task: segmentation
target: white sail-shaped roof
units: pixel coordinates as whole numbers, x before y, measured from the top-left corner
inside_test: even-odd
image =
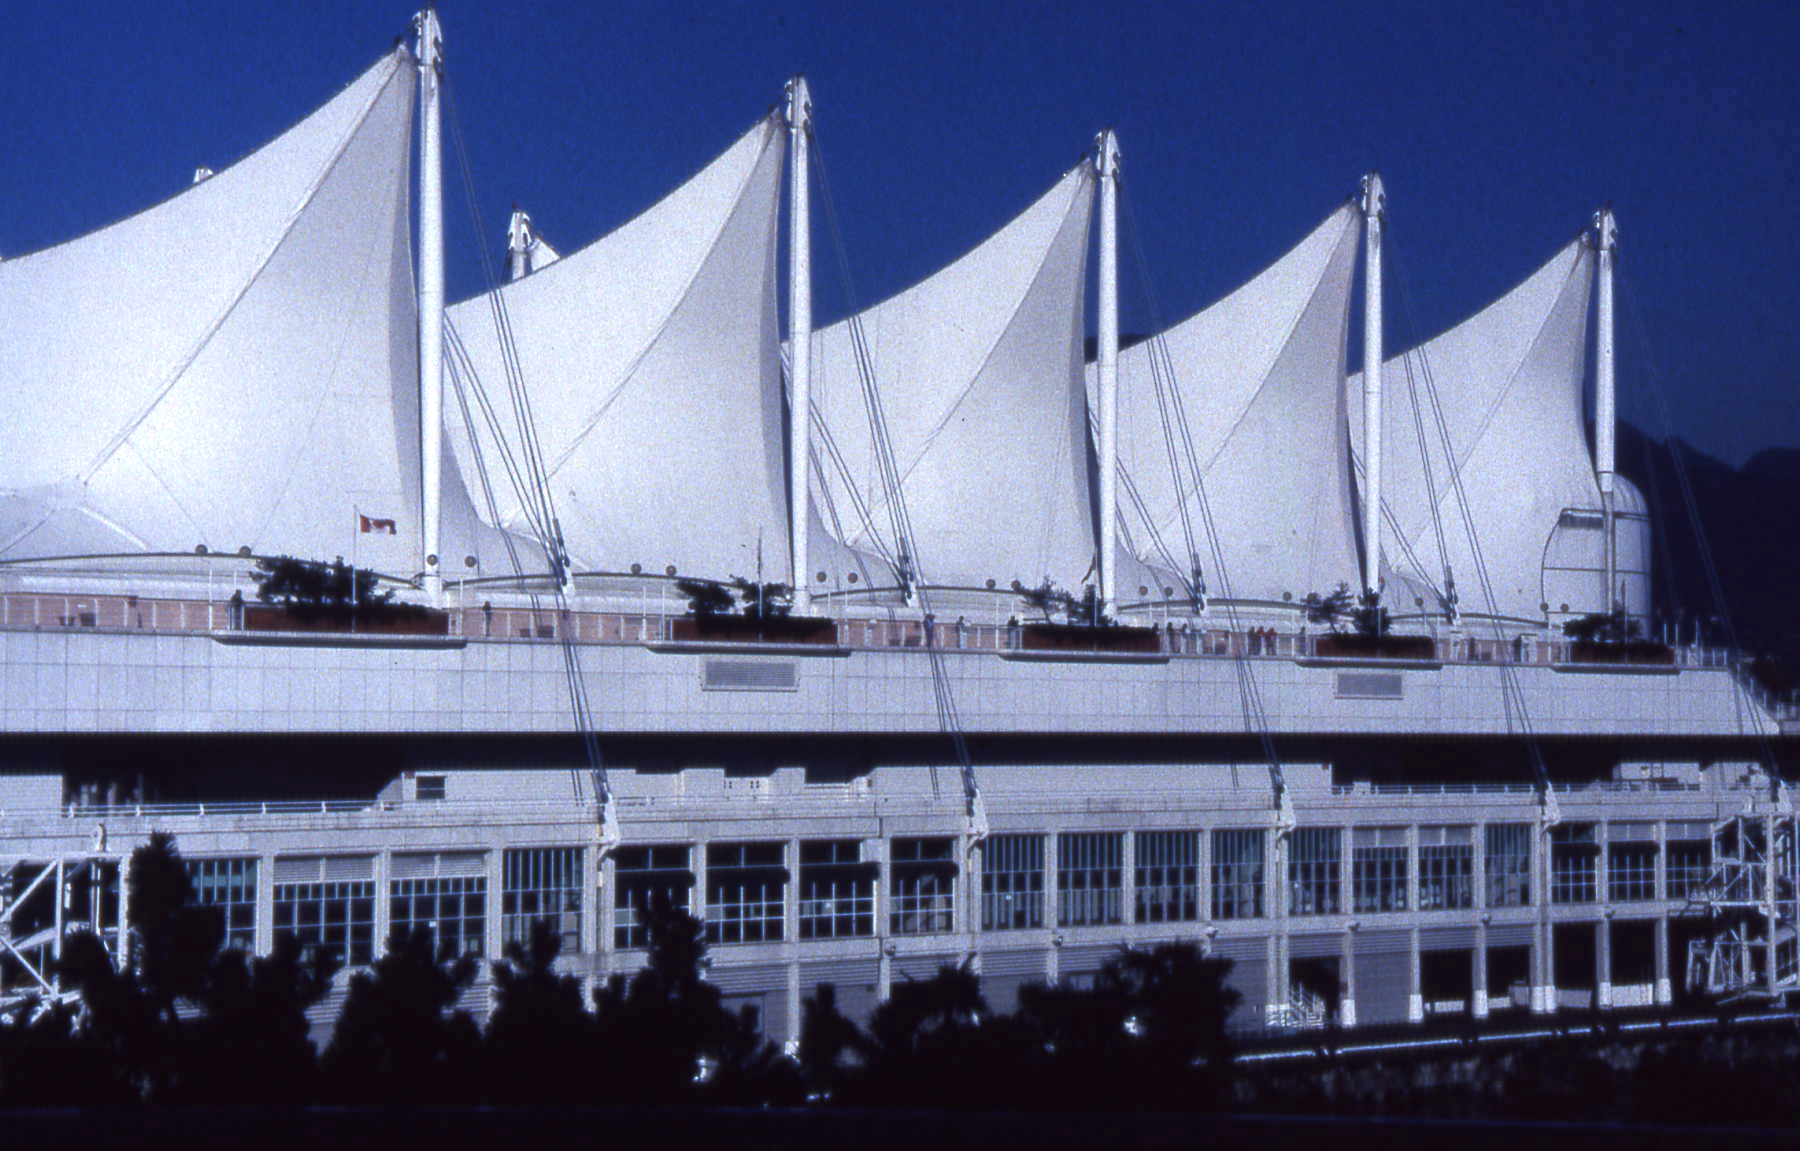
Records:
[[[1327,594],[1342,581],[1354,581],[1357,568],[1343,394],[1345,336],[1359,230],[1356,209],[1347,206],[1332,215],[1286,255],[1235,292],[1167,331],[1159,341],[1145,341],[1120,352],[1118,464],[1136,498],[1121,493],[1121,516],[1132,553],[1147,566],[1172,571],[1178,588],[1197,558],[1210,593],[1277,601],[1285,591],[1297,601],[1312,591]],[[1187,450],[1190,441],[1226,570],[1217,573]],[[1160,398],[1152,361],[1166,350],[1167,369]]]
[[[0,422],[13,430],[0,457],[0,560],[240,548],[326,559],[353,551],[353,509],[398,522],[397,533],[361,537],[362,565],[407,576],[418,570],[418,481],[416,343],[409,253],[407,188],[414,71],[409,53],[396,49],[320,110],[257,152],[152,208],[84,237],[0,265]]]
[[[787,523],[774,255],[785,131],[773,115],[761,122],[700,173],[622,228],[497,291],[504,306],[564,538],[577,571],[643,571],[720,578],[754,573],[757,544],[785,574]],[[508,445],[520,444],[489,294],[448,308],[452,367],[467,388],[469,369],[494,403]],[[475,433],[494,486],[501,528],[528,533],[526,505],[504,475],[491,431],[477,415]],[[455,455],[465,474],[472,466],[467,430],[452,402],[445,407]],[[501,571],[505,562],[484,554],[483,567]]]
[[[1565,509],[1596,510],[1601,502],[1584,431],[1583,382],[1591,254],[1583,241],[1575,240],[1511,292],[1470,319],[1384,365],[1384,566],[1402,578],[1443,589],[1447,559],[1463,611],[1488,612],[1437,417],[1441,415],[1500,616],[1541,620],[1545,548]],[[1361,445],[1361,402],[1351,402],[1353,444]],[[1441,553],[1433,520],[1433,493],[1445,546]],[[1420,453],[1418,426],[1423,426],[1429,475]],[[1360,373],[1348,383],[1351,397],[1360,397]],[[1426,373],[1438,399],[1434,410],[1427,387]]]
[[[860,321],[917,550],[912,560],[923,583],[940,586],[1037,586],[1048,580],[1068,590],[1079,587],[1092,570],[1095,548],[1082,369],[1083,282],[1094,177],[1085,162],[980,247],[918,285],[861,313]],[[880,463],[866,408],[848,319],[814,333],[813,395],[842,465],[820,468],[825,500],[837,509],[846,544],[879,554],[897,555]],[[870,513],[867,519],[848,513],[859,497]]]

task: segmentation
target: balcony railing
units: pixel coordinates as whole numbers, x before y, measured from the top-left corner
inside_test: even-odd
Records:
[[[1501,640],[1442,630],[1435,634],[1397,634],[1379,641],[1342,633],[1255,627],[1234,630],[1197,621],[1163,620],[1140,627],[1093,630],[1091,642],[1048,646],[1040,642],[1042,626],[1032,622],[841,617],[831,617],[827,647],[868,650],[917,649],[1045,655],[1072,658],[1095,655],[1159,658],[1383,661],[1563,667],[1660,666],[1678,669],[1738,667],[1740,660],[1726,649],[1693,645],[1664,648],[1646,645],[1608,660],[1610,649],[1528,634]],[[74,595],[16,592],[0,594],[0,630],[221,635],[244,631],[248,611],[262,610],[240,598],[187,599],[128,595]],[[780,628],[766,636],[695,637],[686,612],[562,611],[485,605],[450,607],[442,624],[444,634],[459,641],[651,645],[783,642]],[[1800,719],[1800,700],[1776,701],[1759,692],[1759,702],[1783,718]],[[268,638],[281,634],[263,619],[252,634]]]

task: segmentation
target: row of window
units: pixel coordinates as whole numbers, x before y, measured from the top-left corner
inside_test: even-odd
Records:
[[[369,857],[278,860],[272,889],[274,936],[295,938],[306,955],[325,953],[350,966],[373,962],[376,888]],[[390,928],[398,933],[425,928],[440,956],[479,955],[484,951],[489,886],[478,853],[397,855],[389,896]],[[580,950],[580,848],[512,849],[504,852],[501,921],[504,942],[526,941],[536,921],[548,921],[556,927],[568,952]],[[258,861],[253,858],[187,860],[195,901],[222,910],[226,947],[254,950]],[[364,876],[347,875],[360,867]]]
[[[1198,921],[1255,918],[1266,915],[1268,834],[1259,828],[1211,831],[1209,875],[1201,876],[1202,831],[1135,832],[1132,923]],[[1412,854],[1403,828],[1353,828],[1346,891],[1343,828],[1306,827],[1293,832],[1288,856],[1289,912],[1301,916],[1365,913],[1408,910]],[[354,965],[373,959],[376,887],[365,857],[361,874],[339,860],[278,860],[274,885],[274,931]],[[1478,878],[1488,907],[1519,907],[1531,903],[1531,824],[1485,825],[1482,875],[1476,876],[1473,827],[1420,827],[1417,854],[1419,910],[1473,909]],[[441,955],[481,954],[489,906],[487,880],[479,852],[395,856],[388,915],[394,931],[425,928]],[[706,844],[705,937],[714,945],[782,941],[789,874],[781,841]],[[874,935],[878,865],[863,859],[861,840],[803,841],[799,846],[796,926],[802,941]],[[567,953],[581,949],[581,848],[507,849],[502,860],[501,933],[505,943],[524,941],[539,920],[553,924]],[[1124,833],[1062,833],[1057,840],[1056,923],[1067,927],[1127,923]],[[887,931],[900,936],[951,932],[959,867],[952,837],[893,839]],[[1040,928],[1046,923],[1046,835],[994,835],[984,842],[979,918],[984,932]],[[690,910],[695,879],[686,844],[624,847],[613,854],[614,946],[633,949],[647,944],[646,912],[656,898]],[[1671,839],[1663,852],[1653,840],[1634,839],[1605,845],[1607,896],[1614,902],[1654,900],[1660,855],[1668,899],[1685,898],[1705,883],[1711,859],[1708,839]],[[222,909],[227,946],[252,949],[255,941],[257,859],[195,859],[188,862],[197,901]],[[1549,895],[1555,904],[1597,900],[1602,853],[1592,824],[1567,824],[1551,829]]]

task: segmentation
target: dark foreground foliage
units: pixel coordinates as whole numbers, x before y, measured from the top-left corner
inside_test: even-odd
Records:
[[[766,1041],[753,1012],[731,1013],[706,977],[702,924],[662,899],[645,908],[651,945],[641,970],[613,976],[584,1003],[583,981],[558,962],[559,937],[544,923],[491,968],[491,1012],[484,1032],[465,1009],[477,961],[434,955],[428,934],[395,935],[381,960],[352,976],[332,1040],[321,1055],[309,1039],[308,1011],[330,990],[333,972],[286,942],[262,960],[219,949],[223,926],[211,910],[194,906],[186,871],[169,838],[160,835],[131,859],[133,932],[124,969],[91,935],[69,939],[60,978],[83,995],[79,1006],[46,1003],[0,1027],[0,1107],[268,1106],[607,1107],[667,1112],[668,1107],[807,1108],[809,1114],[917,1114],[920,1107],[953,1112],[1190,1113],[1228,1110],[1355,1117],[1800,1125],[1800,1033],[1728,1032],[1503,1048],[1465,1044],[1450,1052],[1341,1059],[1246,1070],[1235,1064],[1224,1026],[1237,998],[1222,982],[1229,966],[1181,943],[1119,953],[1086,987],[1025,987],[1015,1014],[993,1012],[970,965],[944,968],[929,980],[896,982],[865,1028],[845,1017],[829,984],[807,999],[795,1058]]]

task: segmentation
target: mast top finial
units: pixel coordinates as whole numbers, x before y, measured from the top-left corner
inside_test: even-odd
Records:
[[[1618,230],[1610,202],[1596,212],[1593,219],[1596,246],[1602,251],[1615,252],[1618,246]]]
[[[1376,171],[1370,171],[1361,178],[1361,209],[1365,216],[1378,217],[1385,217],[1385,188],[1380,173]]]
[[[416,56],[422,65],[442,66],[442,37],[441,26],[434,8],[426,8],[417,13],[413,20],[413,28],[417,35]]]
[[[790,128],[810,128],[812,105],[809,86],[804,74],[797,74],[786,82],[784,86],[787,100],[785,115]]]
[[[1095,154],[1094,163],[1097,174],[1103,178],[1117,176],[1120,166],[1121,154],[1116,130],[1108,127],[1095,136]]]

